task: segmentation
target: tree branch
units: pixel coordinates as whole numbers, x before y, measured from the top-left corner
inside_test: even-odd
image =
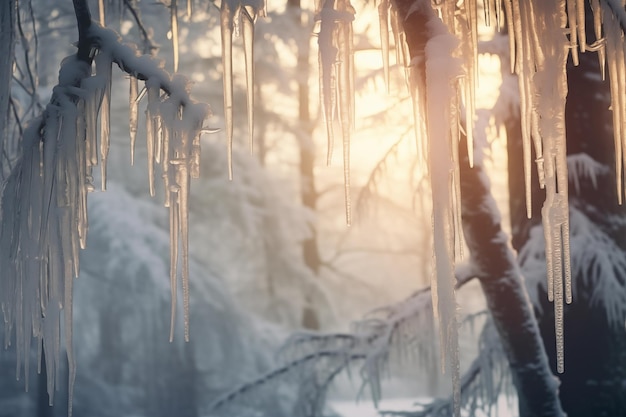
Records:
[[[91,64],[93,56],[92,46],[89,40],[88,32],[92,24],[92,19],[90,10],[86,0],[73,0],[73,5],[77,23],[79,39],[78,42],[78,49],[77,56],[79,60]]]

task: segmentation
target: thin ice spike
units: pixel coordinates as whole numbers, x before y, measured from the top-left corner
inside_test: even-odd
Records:
[[[346,224],[351,225],[351,207],[350,184],[350,141],[353,119],[352,99],[353,95],[352,87],[353,83],[353,75],[351,71],[352,51],[352,39],[350,31],[351,21],[344,20],[339,23],[339,34],[338,39],[339,47],[338,54],[340,58],[339,67],[339,102],[340,122],[342,130],[343,157],[344,173],[344,191],[346,215]],[[348,0],[340,0],[338,3],[338,12],[351,13],[353,9]]]
[[[136,77],[132,76],[130,77],[129,100],[129,120],[130,142],[130,151],[131,165],[134,165],[135,146],[137,133],[138,121],[138,81]]]
[[[171,187],[174,188],[167,191],[170,196],[169,218],[170,224],[170,279],[171,301],[170,334],[169,339],[171,343],[174,338],[175,321],[177,305],[177,273],[178,251],[179,219],[177,211],[179,206],[176,202],[178,199],[178,192],[175,187]]]
[[[390,42],[389,33],[389,6],[390,8],[389,0],[381,0],[381,1],[378,7],[379,18],[380,34],[381,48],[383,65],[384,77],[387,93],[390,91],[389,78],[389,40]]]
[[[189,204],[189,173],[187,167],[187,162],[183,161],[177,168],[177,182],[179,187],[178,200],[178,208],[179,220],[180,236],[182,251],[182,276],[183,296],[184,318],[184,337],[185,341],[189,342],[189,240],[188,236],[189,224],[188,218]]]
[[[227,141],[228,163],[228,175],[230,181],[233,177],[233,162],[232,158],[233,144],[233,80],[232,53],[233,21],[234,13],[228,0],[223,0],[220,9],[220,20],[222,51],[223,80],[224,94],[224,109]]]
[[[104,0],[98,0],[99,20],[99,22],[100,26],[104,27],[105,25],[105,11]]]
[[[577,17],[577,0],[567,0],[566,4],[569,29],[569,36],[570,44],[569,46],[572,59],[574,66],[579,66],[578,47],[578,40]]]
[[[251,6],[246,6],[241,9],[241,18],[243,37],[244,48],[245,66],[247,102],[248,127],[249,135],[249,144],[250,152],[253,153],[254,123],[254,38],[254,22],[257,14]]]
[[[171,0],[170,11],[171,28],[173,52],[173,58],[174,72],[178,72],[179,58],[179,48],[178,25],[178,19],[177,0]]]
[[[97,68],[97,72],[105,77],[104,93],[102,98],[102,102],[100,110],[100,142],[101,186],[102,191],[106,190],[107,174],[107,163],[110,141],[110,118],[111,96],[111,84],[112,70],[110,57],[105,53],[100,52],[96,64]]]
[[[584,53],[587,50],[586,33],[585,3],[585,0],[576,0],[576,19],[577,23],[578,35],[578,39],[580,51]]]
[[[332,0],[326,0],[324,3],[320,12],[320,30],[318,35],[319,57],[320,93],[322,99],[324,115],[326,124],[328,145],[327,154],[327,164],[330,166],[334,144],[334,137],[333,124],[336,100],[335,99],[335,85],[336,81],[335,70],[335,65],[337,58],[337,48],[333,42],[335,27],[335,23],[333,17]]]

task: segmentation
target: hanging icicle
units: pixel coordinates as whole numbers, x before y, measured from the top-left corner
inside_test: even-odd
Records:
[[[249,145],[251,152],[253,147],[254,78],[254,26],[257,16],[265,16],[265,2],[261,0],[222,0],[220,8],[220,23],[221,33],[224,98],[224,110],[227,146],[229,180],[233,178],[233,164],[232,159],[233,139],[233,35],[243,32],[244,55],[245,61],[247,106],[249,137]]]
[[[319,48],[320,93],[327,130],[328,148],[327,163],[330,164],[334,139],[333,123],[338,114],[342,138],[344,178],[344,193],[346,216],[346,224],[351,225],[350,168],[350,140],[354,122],[354,64],[352,24],[356,12],[348,0],[325,0],[318,5],[316,18],[319,22],[318,44]]]
[[[179,60],[179,48],[178,13],[177,0],[171,0],[170,9],[170,28],[171,36],[173,51],[173,68],[174,72],[178,72]]]

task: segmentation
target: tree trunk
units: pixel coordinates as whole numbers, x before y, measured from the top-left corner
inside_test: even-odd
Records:
[[[310,50],[309,45],[309,34],[306,30],[306,37],[299,42],[297,62],[298,92],[298,100],[299,138],[300,159],[301,201],[304,206],[316,213],[317,199],[317,193],[315,185],[314,169],[315,153],[315,145],[312,138],[313,126],[310,115],[309,100],[310,92],[308,81],[310,68],[309,63]],[[321,263],[317,241],[316,231],[314,227],[311,236],[303,242],[303,255],[305,263],[315,276],[318,276]],[[316,330],[320,329],[319,317],[312,304],[313,300],[310,289],[305,296],[306,305],[303,312],[302,325],[305,329]],[[288,0],[288,7],[291,8],[300,26],[305,24],[302,17],[301,0]]]

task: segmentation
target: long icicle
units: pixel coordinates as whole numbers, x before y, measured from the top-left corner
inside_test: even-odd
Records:
[[[129,117],[130,151],[130,155],[131,165],[134,165],[135,148],[138,124],[138,82],[137,78],[131,75],[130,77],[129,100]]]
[[[220,20],[222,51],[223,80],[224,96],[224,109],[227,144],[228,160],[228,175],[230,181],[233,177],[233,162],[232,158],[233,144],[233,84],[232,51],[234,17],[235,11],[233,10],[229,0],[222,0],[220,11]]]
[[[170,11],[171,25],[170,29],[171,31],[173,51],[173,66],[174,72],[178,72],[179,58],[179,48],[178,25],[178,19],[177,0],[171,0]]]
[[[241,10],[241,20],[243,37],[245,65],[246,85],[247,106],[249,143],[250,152],[253,153],[254,123],[254,37],[254,24],[256,17],[256,12],[252,6],[245,5]]]
[[[318,34],[319,66],[320,81],[319,85],[322,104],[327,133],[327,164],[330,165],[334,146],[334,132],[333,125],[335,109],[335,85],[336,81],[335,64],[337,60],[337,49],[333,41],[334,39],[335,25],[333,13],[333,8],[334,0],[324,0],[318,13],[320,24],[320,29]]]

